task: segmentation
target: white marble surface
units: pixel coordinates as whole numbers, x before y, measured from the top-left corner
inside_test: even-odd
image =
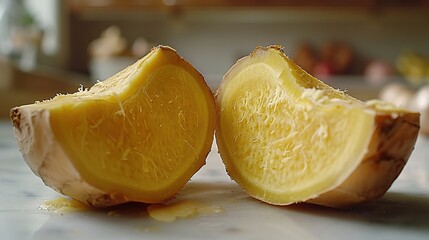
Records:
[[[44,185],[41,180],[32,173],[23,160],[12,135],[12,128],[9,123],[0,123],[0,240],[51,239],[59,240],[76,239],[125,239],[129,240],[140,239],[288,239],[429,239],[429,139],[419,137],[416,148],[403,172],[386,195],[380,200],[349,210],[336,210],[303,204],[286,207],[271,206],[250,198],[234,183],[226,175],[215,147],[207,158],[207,163],[178,196],[177,199],[191,199],[222,207],[223,212],[182,219],[169,223],[158,222],[148,217],[144,205],[134,205],[121,209],[113,209],[121,214],[110,214],[112,210],[72,212],[62,214],[39,209],[42,202],[61,196]]]

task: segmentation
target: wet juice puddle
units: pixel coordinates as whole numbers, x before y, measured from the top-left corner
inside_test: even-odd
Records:
[[[186,219],[215,214],[224,212],[223,205],[232,203],[235,199],[248,196],[234,184],[224,183],[212,183],[190,182],[186,187],[173,198],[162,203],[152,204],[138,203],[132,202],[106,208],[93,208],[70,198],[65,197],[61,197],[45,201],[40,205],[39,209],[61,214],[75,212],[80,212],[84,211],[91,212],[103,213],[110,217],[150,218],[159,222],[169,223],[174,222],[180,219]]]
[[[196,217],[200,215],[216,214],[221,212],[224,210],[220,206],[207,204],[201,202],[189,200],[185,200],[177,202],[168,205],[164,204],[154,204],[150,205],[147,209],[150,217],[155,220],[162,222],[173,222],[179,218],[185,218]]]
[[[54,199],[45,201],[40,205],[39,209],[59,213],[64,213],[75,212],[91,210],[92,208],[84,204],[72,199],[64,197],[59,197]]]

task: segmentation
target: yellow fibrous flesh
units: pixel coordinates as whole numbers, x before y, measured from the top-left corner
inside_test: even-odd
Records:
[[[221,86],[222,92],[218,94],[218,103],[221,102],[219,115],[217,136],[221,154],[230,175],[252,195],[265,201],[276,204],[286,204],[311,198],[331,188],[345,179],[359,163],[369,142],[374,122],[374,114],[366,111],[363,107],[355,107],[349,99],[340,94],[336,100],[329,99],[323,89],[306,88],[297,80],[294,71],[288,68],[278,71],[263,63],[254,63],[246,67],[226,81],[227,86]],[[353,136],[353,143],[347,139]]]
[[[158,202],[175,193],[204,163],[207,145],[211,145],[212,131],[208,118],[214,115],[208,107],[208,101],[199,84],[189,72],[173,63],[160,66],[154,62],[147,63],[142,61],[140,69],[127,69],[115,79],[106,80],[106,83],[100,83],[89,90],[78,93],[73,96],[58,96],[46,104],[50,107],[50,122],[56,138],[60,143],[86,181],[99,188],[109,192],[122,192],[128,198],[150,202]]]

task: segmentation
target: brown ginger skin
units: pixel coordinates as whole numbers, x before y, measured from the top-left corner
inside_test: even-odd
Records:
[[[71,167],[66,155],[59,144],[55,141],[50,130],[49,121],[45,120],[50,116],[48,110],[29,111],[24,108],[16,107],[10,110],[10,116],[13,125],[16,138],[24,159],[34,174],[40,177],[46,185],[67,196],[71,196],[75,199],[92,207],[102,207],[120,204],[128,201],[122,194],[108,193],[88,184],[83,181],[82,177],[77,171],[70,171]],[[44,145],[49,147],[37,147]],[[57,170],[54,173],[52,167]],[[80,191],[74,191],[77,187]]]
[[[404,113],[403,116],[394,118],[392,115],[380,115],[376,116],[376,128],[370,143],[367,153],[359,166],[341,185],[334,189],[320,195],[316,198],[309,200],[308,202],[335,208],[343,208],[377,199],[384,195],[398,176],[404,167],[413,149],[418,135],[419,127],[419,113]]]

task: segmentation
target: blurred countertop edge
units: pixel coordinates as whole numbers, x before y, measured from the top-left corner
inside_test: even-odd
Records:
[[[80,86],[89,87],[91,84],[89,77],[84,75],[74,73],[56,68],[44,66],[38,66],[30,70],[21,69],[6,61],[0,58],[0,119],[8,118],[10,109],[16,106],[24,105],[51,98],[60,93],[69,93],[76,92]]]

